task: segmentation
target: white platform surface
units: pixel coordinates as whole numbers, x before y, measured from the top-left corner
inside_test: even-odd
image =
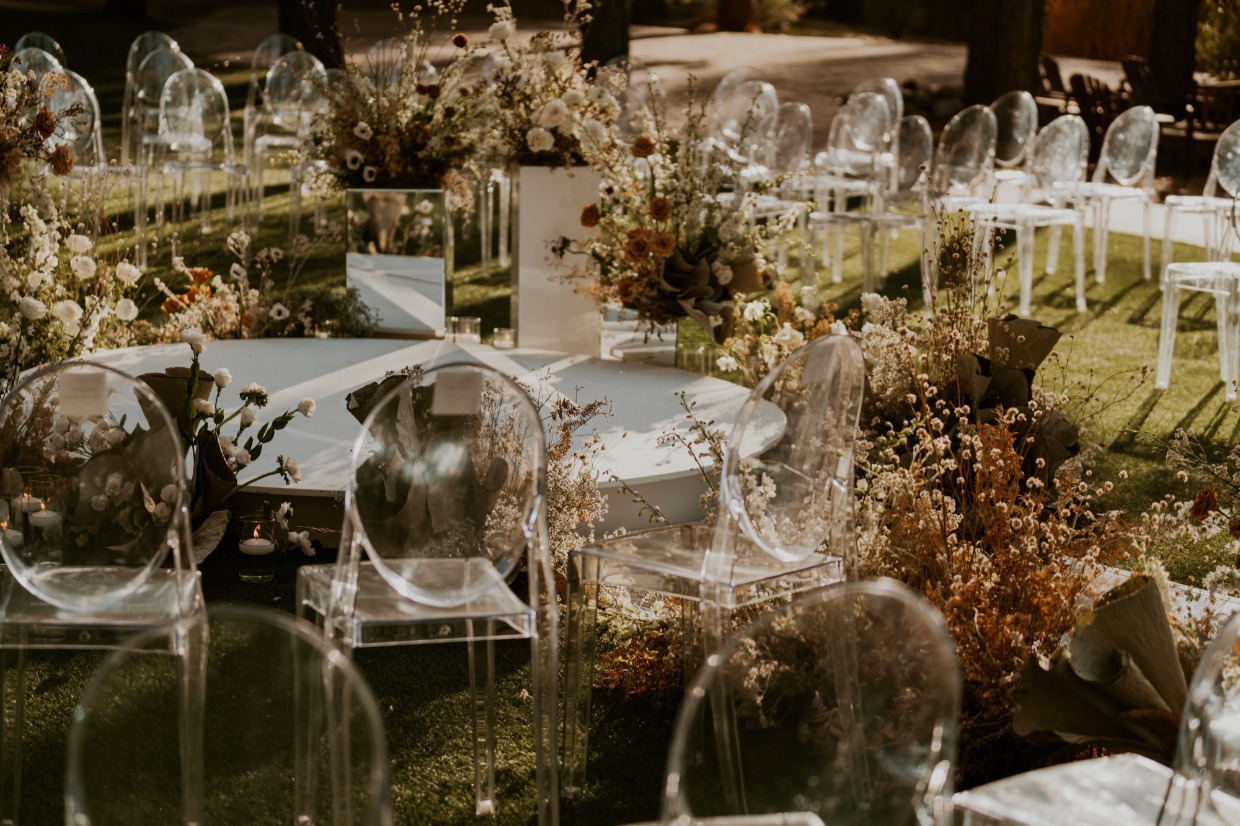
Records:
[[[384,339],[258,339],[208,342],[201,358],[202,369],[228,368],[234,379],[221,395],[221,404],[230,411],[240,404],[238,390],[252,380],[268,388],[272,402],[259,416],[260,425],[309,396],[318,406],[312,419],[295,418],[264,450],[250,476],[273,469],[277,454],[297,459],[304,481],[287,487],[278,476],[268,477],[246,490],[279,498],[341,496],[349,473],[351,448],[361,426],[346,409],[345,395],[370,382],[382,380],[387,372],[411,366],[478,360],[535,386],[539,371],[548,371],[550,387],[582,403],[605,398],[614,404],[613,418],[598,421],[598,430],[607,448],[599,463],[601,489],[609,495],[609,513],[602,525],[607,530],[649,526],[610,475],[623,479],[662,509],[672,523],[700,519],[699,498],[704,490],[691,457],[683,447],[660,439],[672,429],[687,430],[687,420],[676,393],[684,389],[699,415],[727,431],[749,391],[728,382],[673,369],[530,349],[496,350],[486,345],[458,345],[439,340],[415,342]],[[134,375],[188,365],[191,351],[184,343],[103,351],[90,358]],[[773,405],[765,409],[766,445],[780,438],[784,425],[782,413]],[[235,432],[235,424],[224,427],[224,433]]]

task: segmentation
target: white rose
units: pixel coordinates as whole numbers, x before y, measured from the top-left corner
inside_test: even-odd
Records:
[[[180,336],[180,340],[190,345],[192,350],[195,355],[201,354],[204,349],[206,339],[205,335],[195,328],[187,328],[181,331]]]
[[[834,321],[831,326],[831,334],[838,335],[848,335],[848,329],[842,321]]]
[[[543,107],[538,118],[540,125],[549,129],[559,127],[565,122],[568,117],[568,108],[564,101],[558,98],[555,98],[547,102]]]
[[[539,127],[534,127],[527,132],[526,138],[529,149],[535,153],[549,151],[554,147],[554,138],[550,132],[543,128]]]
[[[108,496],[114,497],[119,495],[122,492],[123,478],[119,473],[110,473],[106,479],[104,491]]]
[[[881,309],[883,302],[883,296],[873,293],[863,293],[861,296],[861,307],[863,312],[867,315],[872,315],[876,313]]]
[[[814,321],[816,315],[810,310],[799,306],[794,309],[794,316],[799,323],[804,324],[808,324]]]
[[[45,305],[40,301],[30,296],[23,296],[19,301],[19,310],[24,317],[29,320],[36,320],[41,318],[46,315],[47,309]]]
[[[586,118],[581,126],[586,137],[596,144],[604,144],[608,136],[607,127],[599,120],[592,118]]]
[[[115,276],[124,286],[130,286],[136,283],[141,277],[141,270],[137,267],[127,261],[122,261],[115,267]]]
[[[83,255],[78,255],[71,258],[69,262],[71,268],[75,276],[80,280],[87,280],[95,276],[97,267],[96,262],[92,259]]]
[[[711,263],[711,269],[718,283],[725,286],[731,282],[734,274],[731,267],[718,261]]]
[[[107,431],[104,437],[105,443],[109,446],[115,446],[123,442],[127,435],[123,429],[119,428],[114,428]]]
[[[568,60],[564,53],[559,51],[550,51],[543,54],[543,62],[545,67],[551,72],[556,73],[567,64]]]
[[[214,415],[216,409],[214,403],[208,399],[194,399],[193,404],[196,410],[203,415],[210,416]]]
[[[251,461],[251,457],[249,452],[243,448],[237,448],[232,458],[237,464],[239,466],[243,467],[249,465]]]
[[[314,400],[310,398],[304,398],[299,403],[297,407],[297,412],[307,418],[311,418],[316,408],[316,404]]]
[[[160,492],[160,498],[162,501],[170,504],[175,502],[177,497],[177,485],[169,483],[163,487]]]
[[[799,331],[791,327],[791,325],[786,321],[778,332],[773,337],[774,341],[789,350],[794,350],[803,345],[805,340],[803,334]]]
[[[100,494],[91,498],[91,506],[95,511],[104,512],[109,506],[110,502],[107,496],[102,494]]]
[[[214,381],[217,388],[222,389],[226,388],[232,379],[230,371],[226,368],[217,368],[214,372]]]
[[[74,233],[65,239],[65,246],[68,251],[75,255],[81,255],[89,251],[92,247],[92,243],[90,239],[83,235]]]
[[[114,310],[117,318],[123,322],[130,322],[136,319],[139,311],[137,305],[130,298],[122,298],[116,305]]]
[[[159,502],[156,505],[153,515],[156,521],[160,523],[166,523],[169,519],[171,515],[171,509],[167,503]]]
[[[283,468],[294,483],[300,483],[302,479],[298,463],[295,459],[287,458],[284,461]]]
[[[488,36],[493,40],[501,42],[505,41],[511,37],[513,33],[513,27],[508,21],[497,21],[490,26],[488,32]]]
[[[247,427],[251,425],[256,421],[257,415],[253,408],[247,405],[248,406],[243,407],[239,415],[240,423],[243,427]]]
[[[83,314],[83,309],[77,302],[70,300],[63,300],[55,303],[52,307],[52,312],[62,323],[68,335],[75,336],[80,330],[80,321]]]
[[[26,276],[26,284],[31,291],[36,291],[49,284],[52,283],[52,278],[48,273],[41,271],[33,271]]]

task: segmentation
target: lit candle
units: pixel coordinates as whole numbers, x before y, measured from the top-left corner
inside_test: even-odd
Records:
[[[271,553],[274,549],[274,543],[268,539],[259,535],[259,527],[256,525],[253,537],[245,539],[240,542],[240,549],[243,554],[254,556],[259,556]]]
[[[10,547],[14,549],[21,548],[24,543],[24,537],[22,532],[17,530],[9,529],[6,522],[0,522],[0,531],[2,531],[4,539]]]
[[[38,527],[46,530],[58,527],[62,521],[62,516],[60,512],[47,509],[45,504],[40,501],[41,509],[29,515],[30,522],[33,527]]]
[[[16,507],[20,512],[28,514],[42,510],[45,506],[41,498],[32,496],[29,492],[23,492],[14,503]]]
[[[515,348],[515,343],[514,330],[511,328],[495,328],[492,346],[496,349],[511,349]]]

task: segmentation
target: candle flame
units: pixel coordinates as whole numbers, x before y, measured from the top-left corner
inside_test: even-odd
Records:
[[[40,512],[44,512],[47,510],[46,503],[47,502],[41,502],[40,507]]]
[[[256,525],[254,531],[253,536],[254,540],[259,538],[260,526]]]

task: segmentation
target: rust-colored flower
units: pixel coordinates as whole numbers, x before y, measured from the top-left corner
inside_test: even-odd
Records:
[[[430,139],[430,129],[426,124],[414,122],[410,124],[409,129],[411,139],[415,146],[425,145]]]
[[[56,147],[51,156],[51,163],[54,174],[60,176],[68,174],[72,169],[74,164],[73,159],[67,146],[62,144]]]
[[[194,267],[186,270],[186,273],[189,278],[192,285],[196,286],[200,286],[207,283],[214,277],[214,273],[208,268],[204,267]]]
[[[616,283],[616,295],[618,300],[623,304],[629,304],[637,297],[638,291],[638,284],[633,278],[624,278]]]
[[[626,255],[633,261],[638,262],[642,262],[649,258],[652,250],[652,245],[648,236],[644,230],[637,232],[630,232],[628,240],[625,246]]]
[[[417,94],[424,95],[428,93],[429,87],[425,84],[419,83],[415,83],[415,91]]]
[[[660,258],[668,258],[673,254],[676,244],[673,236],[666,233],[659,233],[655,235],[653,243],[653,250],[655,255]]]
[[[1240,513],[1231,517],[1228,524],[1228,531],[1233,538],[1240,538]]]
[[[663,196],[656,196],[649,202],[648,213],[650,218],[657,221],[664,221],[670,218],[672,214],[672,204],[670,200]]]
[[[600,212],[599,207],[595,204],[589,204],[582,209],[580,216],[580,222],[583,227],[590,228],[597,226],[600,220]]]
[[[171,297],[167,297],[161,305],[162,311],[169,315],[174,314],[184,309],[184,305],[179,299]]]
[[[1218,491],[1211,486],[1200,489],[1194,498],[1189,513],[1190,520],[1197,522],[1204,520],[1218,507]]]
[[[34,123],[34,128],[41,138],[45,139],[49,137],[54,133],[56,126],[56,120],[53,114],[46,108],[40,108],[35,116]]]
[[[437,100],[441,94],[441,87],[437,84],[432,84],[427,87],[426,94],[433,100]]]
[[[456,33],[452,39],[453,45],[459,48],[465,48],[468,46],[469,40],[468,36],[463,33]]]
[[[653,141],[644,135],[635,140],[631,148],[631,152],[634,157],[640,159],[649,157],[655,153],[656,147]]]

